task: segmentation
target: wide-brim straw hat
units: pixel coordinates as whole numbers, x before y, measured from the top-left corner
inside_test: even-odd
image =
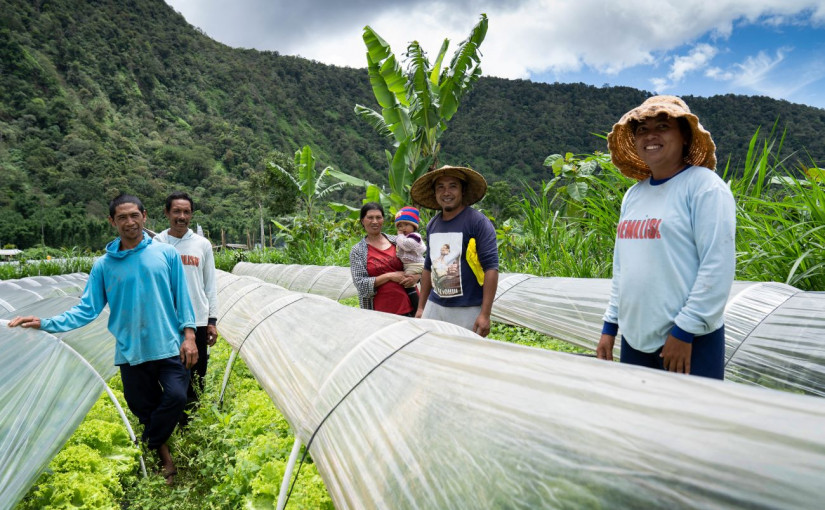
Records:
[[[660,95],[650,97],[639,106],[624,114],[608,135],[608,146],[613,164],[626,176],[639,180],[643,180],[651,175],[651,170],[638,155],[635,145],[635,137],[630,122],[643,120],[664,113],[673,118],[685,118],[689,124],[692,132],[692,138],[688,153],[684,160],[688,164],[705,167],[715,170],[717,160],[715,154],[716,147],[709,132],[701,124],[697,116],[691,113],[686,103],[680,98],[674,96]]]
[[[484,198],[487,188],[487,183],[483,176],[470,168],[450,166],[443,166],[435,170],[426,173],[417,179],[413,184],[410,191],[411,197],[415,203],[427,208],[437,210],[441,208],[436,200],[434,187],[437,179],[443,176],[452,176],[466,183],[462,196],[462,205],[469,206]]]

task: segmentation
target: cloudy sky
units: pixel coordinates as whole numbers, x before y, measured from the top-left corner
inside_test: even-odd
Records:
[[[489,18],[489,31],[481,47],[483,75],[546,82],[582,82],[594,85],[623,85],[658,93],[707,96],[727,93],[765,96],[825,108],[825,0],[384,0],[165,0],[191,23],[209,36],[230,46],[274,51],[336,65],[361,68],[366,66],[361,31],[368,24],[390,43],[397,56],[403,54],[409,41],[417,40],[433,59],[445,36],[451,39],[450,57],[459,42],[467,36],[483,11]]]

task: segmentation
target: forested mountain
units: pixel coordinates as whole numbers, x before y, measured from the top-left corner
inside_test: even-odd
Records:
[[[206,37],[161,0],[0,0],[0,245],[32,246],[44,239],[47,245],[101,247],[113,234],[105,220],[108,200],[122,190],[144,197],[155,228],[162,228],[161,199],[174,188],[192,191],[199,211],[195,219],[216,237],[222,228],[235,240],[256,223],[256,203],[245,183],[251,173],[264,170],[266,162],[274,159],[286,164],[299,146],[310,145],[320,163],[375,182],[385,182],[385,141],[353,115],[354,104],[375,105],[365,70],[336,67],[276,53],[229,48]],[[549,153],[605,151],[605,143],[591,133],[606,133],[621,114],[650,94],[625,87],[594,87],[581,84],[541,84],[483,77],[464,101],[443,138],[441,162],[472,165],[490,180],[535,181],[551,177],[541,163]],[[720,160],[743,157],[749,139],[759,125],[768,130],[777,117],[789,133],[784,153],[807,150],[819,162],[825,157],[825,110],[759,97],[725,96],[709,98],[685,97],[717,140]],[[269,202],[273,214],[285,213],[294,205],[294,198],[285,185]],[[356,206],[360,201],[359,190],[351,189],[343,196]]]

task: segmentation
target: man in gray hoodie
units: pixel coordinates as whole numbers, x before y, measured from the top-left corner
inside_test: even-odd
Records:
[[[165,204],[165,215],[169,221],[170,227],[156,236],[154,240],[169,244],[177,250],[181,258],[194,311],[197,328],[195,338],[198,351],[198,361],[192,370],[188,392],[189,410],[197,402],[199,393],[203,391],[204,379],[206,375],[208,358],[207,347],[215,344],[218,335],[216,327],[218,307],[215,266],[212,245],[207,239],[194,233],[189,227],[192,218],[194,207],[192,198],[186,192],[174,192],[167,197]],[[185,411],[181,419],[181,424],[185,425],[188,420],[188,416]]]

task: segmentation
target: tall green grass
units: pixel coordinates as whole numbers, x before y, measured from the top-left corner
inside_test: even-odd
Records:
[[[752,137],[741,176],[729,179],[737,204],[737,278],[745,280],[778,281],[806,290],[825,290],[825,194],[819,173],[806,174],[807,168],[791,168],[787,166],[790,159],[781,156],[785,133],[778,135],[775,126],[764,140],[759,140],[759,131]],[[726,176],[730,173],[730,162],[725,169]]]
[[[603,173],[578,178],[587,186],[587,191],[581,200],[574,200],[561,189],[541,185],[540,191],[527,187],[519,204],[522,219],[497,230],[500,244],[505,245],[506,249],[501,251],[501,271],[526,273],[544,276],[558,276],[582,278],[609,278],[612,270],[612,252],[622,196],[634,181],[622,176],[605,155],[597,155]],[[562,211],[575,211],[575,215],[563,216]]]
[[[775,126],[766,137],[761,137],[759,130],[754,134],[740,167],[734,167],[729,160],[719,174],[730,186],[737,208],[737,279],[752,281],[778,281],[806,290],[825,290],[825,192],[822,181],[822,172],[812,160],[809,167],[799,168],[788,166],[799,159],[781,156],[785,133],[778,133]],[[572,209],[550,207],[560,200],[568,204],[572,199],[559,193],[551,195],[527,189],[521,202],[522,218],[498,229],[502,252],[502,267],[504,271],[523,272],[547,276],[584,277],[610,277],[612,272],[612,253],[622,196],[635,181],[623,176],[605,157],[599,160],[602,172],[586,179],[588,189],[584,199],[576,202],[574,209],[584,214],[562,217],[559,211]]]

